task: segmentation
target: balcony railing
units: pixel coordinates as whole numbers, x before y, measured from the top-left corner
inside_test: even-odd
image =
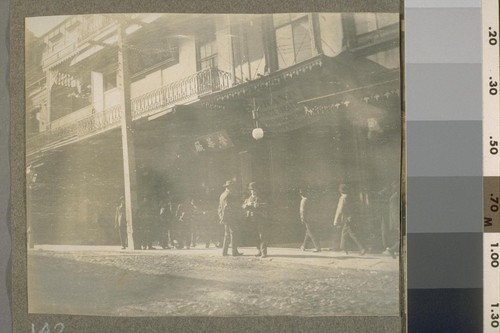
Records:
[[[211,68],[204,70],[175,82],[161,87],[136,98],[132,99],[132,113],[133,119],[142,115],[151,113],[168,107],[176,103],[187,102],[192,99],[202,95],[231,87],[231,74],[219,70],[215,68]]]
[[[232,81],[229,73],[213,68],[205,70],[132,99],[132,118],[135,120],[163,111],[180,103],[188,103],[196,100],[199,96],[224,89],[229,88]],[[119,126],[121,117],[120,105],[116,105],[101,112],[95,112],[90,115],[45,131],[29,139],[26,146],[28,155],[44,149],[50,150],[51,145],[63,144],[66,142],[71,142],[115,128]]]

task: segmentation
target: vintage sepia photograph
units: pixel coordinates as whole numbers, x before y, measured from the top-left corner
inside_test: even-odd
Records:
[[[401,315],[401,235],[402,123],[400,21],[399,13],[310,13],[256,14],[101,14],[31,17],[25,20],[26,170],[28,313],[135,317],[176,316],[397,316]]]

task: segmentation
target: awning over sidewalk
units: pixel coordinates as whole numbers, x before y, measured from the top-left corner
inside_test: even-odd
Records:
[[[333,58],[320,55],[305,62],[262,78],[233,87],[211,95],[201,99],[203,105],[220,106],[236,112],[251,112],[252,108],[258,109],[259,124],[267,131],[278,133],[287,132],[320,121],[334,124],[336,120],[336,113],[346,110],[355,113],[357,118],[363,118],[363,122],[366,127],[369,118],[381,118],[384,109],[392,109],[396,104],[400,104],[400,70],[390,70],[364,57],[357,57],[349,52],[345,52]],[[252,128],[253,124],[249,122],[247,127]]]

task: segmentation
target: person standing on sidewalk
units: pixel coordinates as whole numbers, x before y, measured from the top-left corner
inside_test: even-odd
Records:
[[[125,201],[124,196],[120,197],[119,204],[116,209],[115,218],[115,223],[114,227],[119,230],[119,235],[122,248],[122,249],[126,249],[128,245],[127,230],[127,225],[125,207]]]
[[[173,211],[172,202],[168,196],[167,199],[160,201],[160,210],[159,214],[160,224],[160,240],[159,245],[164,249],[170,249],[173,244],[173,240],[172,225],[174,224],[173,217]]]
[[[222,255],[227,256],[229,245],[230,242],[232,245],[232,256],[240,256],[244,254],[238,252],[237,246],[238,244],[238,224],[240,219],[241,207],[238,201],[239,201],[234,192],[234,183],[231,181],[227,181],[224,185],[225,191],[220,195],[218,211],[220,223],[224,225],[225,230]]]
[[[305,189],[300,189],[299,193],[301,197],[300,206],[300,222],[304,225],[306,230],[304,239],[303,243],[300,248],[304,252],[307,248],[307,244],[309,239],[311,240],[315,248],[312,252],[321,252],[321,248],[314,235],[314,222],[312,219],[311,209],[311,205],[309,197],[309,192]]]
[[[153,243],[153,239],[155,232],[155,227],[157,226],[159,217],[158,210],[153,203],[147,196],[143,197],[143,201],[139,207],[138,212],[139,222],[141,227],[138,229],[140,230],[141,248],[145,250],[154,250]]]
[[[201,185],[202,190],[198,206],[200,211],[199,215],[199,231],[205,244],[205,248],[209,248],[212,242],[218,249],[222,247],[223,232],[217,216],[217,209],[215,203],[218,199],[215,193],[215,189],[203,182]]]
[[[339,187],[340,196],[337,207],[333,223],[334,227],[342,227],[341,239],[340,244],[340,249],[345,251],[346,254],[348,254],[348,247],[347,249],[346,244],[348,237],[352,239],[359,249],[360,255],[364,255],[366,251],[361,243],[358,239],[355,233],[352,228],[353,223],[355,222],[353,218],[355,207],[355,203],[349,194],[349,187],[345,184],[341,184]]]
[[[258,254],[255,256],[264,258],[267,257],[267,236],[268,222],[266,216],[266,203],[264,203],[258,193],[256,182],[250,182],[248,189],[250,191],[250,195],[244,202],[242,206],[246,212],[246,216],[252,228],[255,232],[257,236],[257,244]]]
[[[178,206],[176,214],[178,220],[179,232],[179,238],[178,240],[180,248],[190,249],[191,246],[193,246],[193,242],[195,235],[193,231],[194,217],[197,211],[197,207],[195,206],[194,201],[190,196],[186,196],[185,200]]]

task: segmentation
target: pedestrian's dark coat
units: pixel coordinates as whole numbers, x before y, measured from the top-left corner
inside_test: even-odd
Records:
[[[241,211],[240,205],[235,195],[228,191],[224,191],[221,195],[219,201],[218,213],[219,215],[220,223],[225,224],[233,224],[237,223],[240,217]]]
[[[172,204],[169,202],[165,203],[162,203],[161,207],[160,205],[160,210],[159,214],[160,222],[162,225],[162,226],[169,225],[172,221],[172,216],[173,214],[172,209]]]
[[[186,201],[178,206],[176,214],[177,217],[179,222],[191,222],[193,218],[197,211],[197,207],[191,202],[190,201]]]
[[[266,214],[266,204],[261,198],[255,190],[244,202],[242,206],[246,213],[248,221],[250,222],[255,233],[257,235],[256,244],[258,251],[257,256],[267,256],[267,247],[268,229]]]
[[[258,194],[250,195],[244,202],[242,206],[246,213],[247,218],[255,218],[262,222],[265,220],[267,211],[266,206],[267,205],[261,198]]]

